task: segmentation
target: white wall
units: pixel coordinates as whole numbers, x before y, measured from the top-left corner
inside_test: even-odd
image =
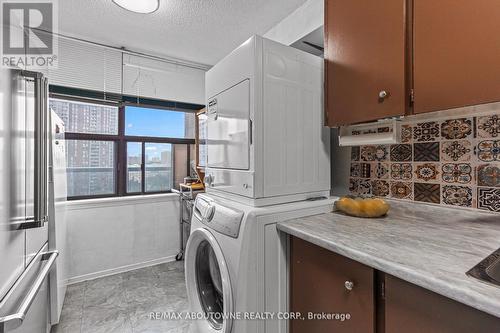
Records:
[[[286,45],[290,45],[320,27],[324,25],[324,0],[309,0],[264,34],[264,37],[268,38]]]
[[[69,284],[98,277],[174,260],[179,250],[179,207],[178,196],[173,194],[98,199],[73,201],[67,202],[67,221],[69,257]]]

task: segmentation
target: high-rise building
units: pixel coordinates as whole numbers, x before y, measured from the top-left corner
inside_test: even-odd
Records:
[[[172,163],[171,156],[171,152],[170,150],[166,150],[161,152],[161,164],[166,165],[171,165]]]
[[[69,187],[70,191],[69,196],[87,194],[92,194],[109,193],[110,189],[114,189],[114,160],[115,152],[114,143],[110,141],[68,140],[67,146],[68,181],[74,185]],[[54,110],[63,121],[67,132],[79,133],[102,134],[117,134],[118,130],[118,108],[113,106],[105,106],[79,102],[75,103],[54,99],[50,99],[50,108]]]

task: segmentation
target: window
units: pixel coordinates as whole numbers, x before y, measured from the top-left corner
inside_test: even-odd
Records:
[[[50,96],[50,107],[58,114],[65,124],[65,131],[68,170],[68,198],[72,199],[139,194],[164,193],[169,191],[190,174],[193,155],[195,113],[113,103],[100,103],[88,102],[75,99],[66,99]]]
[[[50,99],[50,107],[54,109],[65,125],[65,131],[73,133],[102,134],[118,135],[118,107],[116,106],[101,105],[88,103],[56,99]]]
[[[172,145],[164,143],[145,143],[145,192],[158,192],[165,191],[172,188],[173,184],[173,176],[174,176],[172,168]]]
[[[125,135],[130,136],[135,136],[181,138],[187,138],[194,139],[194,124],[195,113],[189,113],[155,109],[131,106],[126,106],[125,111],[125,123],[126,121]]]
[[[142,143],[138,142],[128,142],[127,145],[127,188],[126,186],[127,193],[138,193],[142,192]]]
[[[67,164],[67,171],[68,197],[103,195],[107,195],[115,193],[115,146],[113,142],[107,141],[71,140],[66,140]]]

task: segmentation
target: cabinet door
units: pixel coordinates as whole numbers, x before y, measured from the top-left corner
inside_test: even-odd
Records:
[[[290,320],[291,333],[356,332],[370,333],[374,331],[375,318],[374,311],[374,273],[373,269],[300,239],[293,237],[291,243],[291,269],[290,274],[291,298],[290,311],[301,313],[305,320]],[[345,321],[337,320],[307,320],[308,313],[350,313],[350,319]],[[345,285],[346,281],[353,283],[352,290],[348,290]]]
[[[404,331],[406,333],[459,333],[482,332],[500,332],[500,319],[447,298],[430,291],[409,283],[388,275],[386,275],[385,290],[385,333],[399,333]]]
[[[361,0],[325,0],[325,107],[327,126],[333,126],[364,122],[392,116],[404,115],[408,94],[405,86],[406,20],[406,0],[371,1]],[[383,91],[388,95],[384,98],[378,97]]]
[[[478,0],[474,1],[458,0],[419,0],[414,2],[414,112],[419,113],[491,102],[500,100],[500,15],[499,2],[495,0]]]

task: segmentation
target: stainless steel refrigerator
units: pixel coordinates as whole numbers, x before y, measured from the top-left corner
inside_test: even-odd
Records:
[[[48,192],[49,174],[48,169],[50,117],[48,111],[48,87],[47,80],[41,73],[11,69],[0,69],[0,332],[47,332],[50,328],[49,284],[47,278],[58,255],[57,250],[48,250]]]

